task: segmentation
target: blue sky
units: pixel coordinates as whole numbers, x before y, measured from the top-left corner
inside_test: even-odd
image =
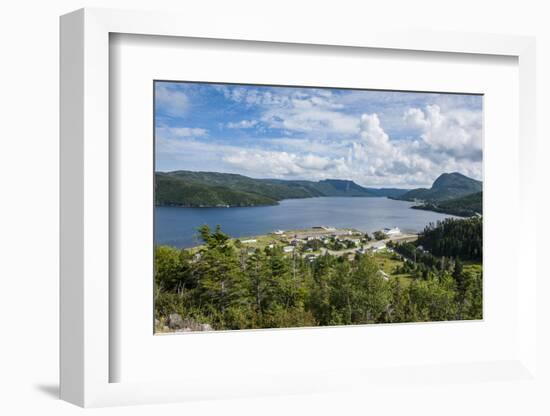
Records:
[[[256,178],[304,179],[315,180],[330,178],[351,179],[364,186],[391,186],[408,187],[429,186],[440,173],[457,171],[480,180],[482,175],[482,96],[468,95],[287,87],[171,82],[155,82],[156,171],[195,170],[237,173]]]

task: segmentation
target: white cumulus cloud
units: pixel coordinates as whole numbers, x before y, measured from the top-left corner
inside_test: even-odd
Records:
[[[460,109],[452,109],[443,113],[438,105],[427,105],[423,110],[418,108],[409,108],[404,115],[404,122],[419,129],[421,139],[434,153],[435,157],[442,158],[442,153],[458,159],[481,160],[482,144],[482,118],[481,111],[476,111]]]

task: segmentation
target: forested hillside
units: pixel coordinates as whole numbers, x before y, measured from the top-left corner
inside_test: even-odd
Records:
[[[239,206],[273,205],[277,203],[277,199],[260,193],[254,192],[254,188],[250,186],[250,191],[244,190],[247,189],[246,185],[240,186],[226,186],[217,184],[215,180],[210,183],[192,178],[180,179],[171,175],[161,174],[156,174],[155,179],[155,205],[191,207]],[[276,189],[273,194],[277,195]]]
[[[477,193],[471,194],[463,197],[455,198],[439,202],[430,202],[420,205],[414,206],[411,208],[427,210],[465,217],[468,217],[483,213],[482,205],[483,195],[481,191]]]
[[[156,172],[155,177],[155,203],[159,205],[193,207],[240,206],[273,205],[283,199],[321,197],[384,197],[412,201],[421,200],[426,202],[420,208],[466,216],[477,210],[481,198],[473,197],[469,199],[461,200],[459,198],[481,192],[482,183],[458,173],[445,173],[438,177],[430,189],[422,188],[410,190],[395,188],[381,188],[363,187],[350,180],[328,179],[317,181],[270,179],[256,179],[236,174],[209,172],[175,171],[171,172]]]
[[[242,175],[212,172],[173,171],[175,172],[156,172],[155,177],[155,204],[160,205],[191,207],[236,206],[273,205],[283,199],[320,197],[322,196],[367,197],[384,196],[399,196],[407,190],[395,188],[365,188],[352,181],[344,180],[329,179],[318,181],[266,179],[254,179]]]
[[[477,193],[482,191],[482,182],[468,177],[457,172],[451,173],[444,173],[437,178],[429,189],[423,188],[414,189],[407,192],[397,198],[411,201],[420,200],[430,202],[439,202],[472,194]]]

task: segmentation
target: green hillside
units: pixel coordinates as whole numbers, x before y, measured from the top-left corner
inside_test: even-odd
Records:
[[[155,205],[191,207],[241,206],[273,205],[277,203],[277,200],[266,196],[250,192],[242,191],[219,185],[206,183],[194,180],[184,180],[168,175],[156,174],[155,193]]]
[[[452,173],[444,173],[437,178],[429,189],[425,188],[420,188],[411,190],[396,198],[411,201],[421,200],[429,203],[440,202],[480,192],[482,191],[482,182],[468,177],[457,172]]]
[[[293,189],[302,189],[312,196],[351,196],[368,197],[377,196],[376,194],[368,189],[361,186],[352,181],[348,180],[327,179],[316,182],[312,181],[298,180],[284,180],[264,179],[263,182],[276,184]]]
[[[157,172],[155,176],[155,201],[157,205],[192,207],[241,206],[272,205],[283,199],[304,198],[327,196],[358,197],[398,196],[408,191],[403,189],[391,188],[386,189],[368,188],[363,187],[350,180],[329,179],[318,181],[266,179],[254,179],[242,175],[212,172],[172,171],[174,172]]]
[[[365,188],[375,196],[380,197],[387,197],[396,199],[408,192],[408,190],[407,189],[395,188]]]

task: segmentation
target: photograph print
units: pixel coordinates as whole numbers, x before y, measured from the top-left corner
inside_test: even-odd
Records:
[[[285,328],[471,320],[483,319],[482,260],[483,95],[466,94],[170,81],[154,81],[155,162],[154,207],[154,273],[155,333]]]

